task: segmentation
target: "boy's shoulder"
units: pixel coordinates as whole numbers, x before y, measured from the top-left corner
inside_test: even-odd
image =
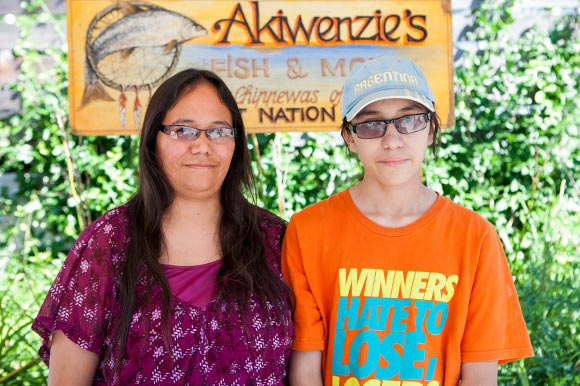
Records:
[[[456,203],[447,197],[441,196],[440,198],[446,201],[445,206],[446,210],[442,212],[451,220],[472,228],[474,227],[483,229],[481,231],[495,230],[495,227],[491,223],[478,213],[472,209],[466,207]]]
[[[313,204],[294,214],[290,221],[294,223],[298,222],[302,224],[312,223],[313,222],[319,224],[323,221],[332,221],[335,217],[343,215],[343,211],[345,210],[344,199],[344,195],[348,194],[346,190],[335,194],[323,200]]]

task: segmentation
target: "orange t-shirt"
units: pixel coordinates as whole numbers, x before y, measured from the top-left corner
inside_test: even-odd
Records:
[[[398,228],[383,227],[373,222],[358,210],[347,191],[343,191],[294,215],[289,223],[283,246],[283,274],[296,295],[295,330],[294,350],[303,351],[323,350],[323,376],[326,386],[420,386],[458,385],[461,362],[488,361],[498,360],[499,364],[534,355],[506,259],[494,226],[475,213],[439,195],[431,208],[414,223]]]

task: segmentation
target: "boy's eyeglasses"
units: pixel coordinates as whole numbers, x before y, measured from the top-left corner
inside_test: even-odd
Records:
[[[208,129],[202,129],[181,125],[164,125],[159,128],[160,131],[174,139],[186,141],[193,141],[197,140],[202,132],[205,132],[206,137],[211,141],[221,143],[233,140],[236,136],[237,130],[229,127],[224,127]]]
[[[370,139],[383,137],[385,135],[388,123],[393,123],[397,131],[402,134],[410,134],[425,129],[432,116],[432,113],[420,113],[416,114],[408,115],[388,120],[375,120],[354,124],[350,124],[350,129],[361,139]]]

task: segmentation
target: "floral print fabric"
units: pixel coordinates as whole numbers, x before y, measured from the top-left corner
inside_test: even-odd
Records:
[[[127,209],[124,205],[106,213],[82,233],[67,257],[48,294],[32,327],[44,339],[39,352],[42,359],[48,364],[50,353],[48,342],[53,330],[62,330],[66,336],[81,347],[98,355],[101,359],[94,380],[94,385],[282,385],[292,340],[292,326],[277,318],[274,312],[267,318],[256,297],[251,300],[249,320],[245,325],[236,309],[212,301],[207,307],[196,307],[173,296],[170,307],[169,331],[172,343],[169,350],[164,343],[163,331],[161,327],[161,289],[155,285],[151,294],[151,314],[147,305],[138,305],[133,316],[126,347],[119,371],[112,373],[116,357],[112,344],[114,323],[120,315],[119,288],[118,274],[122,269],[129,242]],[[285,225],[269,213],[260,209],[266,254],[275,271],[280,273],[280,249]],[[291,320],[289,306],[284,298],[282,302],[287,320]],[[137,290],[144,289],[144,283],[139,283]],[[268,308],[273,311],[273,305],[268,303]]]

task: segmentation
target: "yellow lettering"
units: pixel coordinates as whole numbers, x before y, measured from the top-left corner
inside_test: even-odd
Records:
[[[385,281],[384,272],[382,269],[377,269],[375,274],[373,286],[372,297],[379,297],[379,292],[381,293],[381,297],[385,298],[390,297],[393,281],[394,271],[390,270],[388,271],[386,280]]]
[[[349,295],[349,291],[352,296],[360,296],[364,285],[366,281],[369,276],[374,276],[375,269],[362,269],[359,277],[358,274],[358,270],[355,268],[348,271],[348,278],[346,274],[346,269],[340,267],[339,272],[339,282],[340,296],[344,297]]]
[[[445,275],[438,273],[431,273],[429,278],[425,292],[424,299],[428,301],[433,300],[433,295],[435,301],[442,301],[441,291],[445,285],[446,281]]]
[[[381,381],[376,379],[371,379],[367,381],[362,385],[365,386],[381,386]]]
[[[374,75],[374,80],[376,84],[384,82],[383,81],[382,74],[378,73]]]
[[[356,84],[354,88],[354,93],[355,95],[359,93],[357,92],[360,92],[360,84]]]
[[[416,272],[411,293],[411,298],[413,299],[417,299],[422,300],[426,294],[422,291],[426,288],[427,284],[427,282],[423,281],[429,277],[429,272]]]
[[[373,268],[373,272],[368,274],[366,280],[364,294],[365,297],[371,296],[374,288],[374,280],[376,276],[376,271],[380,271]]]
[[[392,298],[399,298],[399,291],[401,294],[401,298],[409,299],[410,293],[412,288],[413,280],[415,272],[413,271],[408,271],[405,279],[403,271],[396,271],[395,273],[391,295]]]
[[[383,72],[383,76],[386,83],[387,79],[387,73],[389,78],[388,80],[392,80],[392,75],[390,71],[385,71],[387,72]]]
[[[360,386],[360,385],[357,379],[353,377],[350,377],[344,384],[344,386]]]
[[[442,297],[442,301],[447,302],[453,297],[454,293],[454,285],[458,283],[458,277],[457,275],[453,275],[447,278],[447,280],[445,290],[446,288],[446,293],[447,294]]]

